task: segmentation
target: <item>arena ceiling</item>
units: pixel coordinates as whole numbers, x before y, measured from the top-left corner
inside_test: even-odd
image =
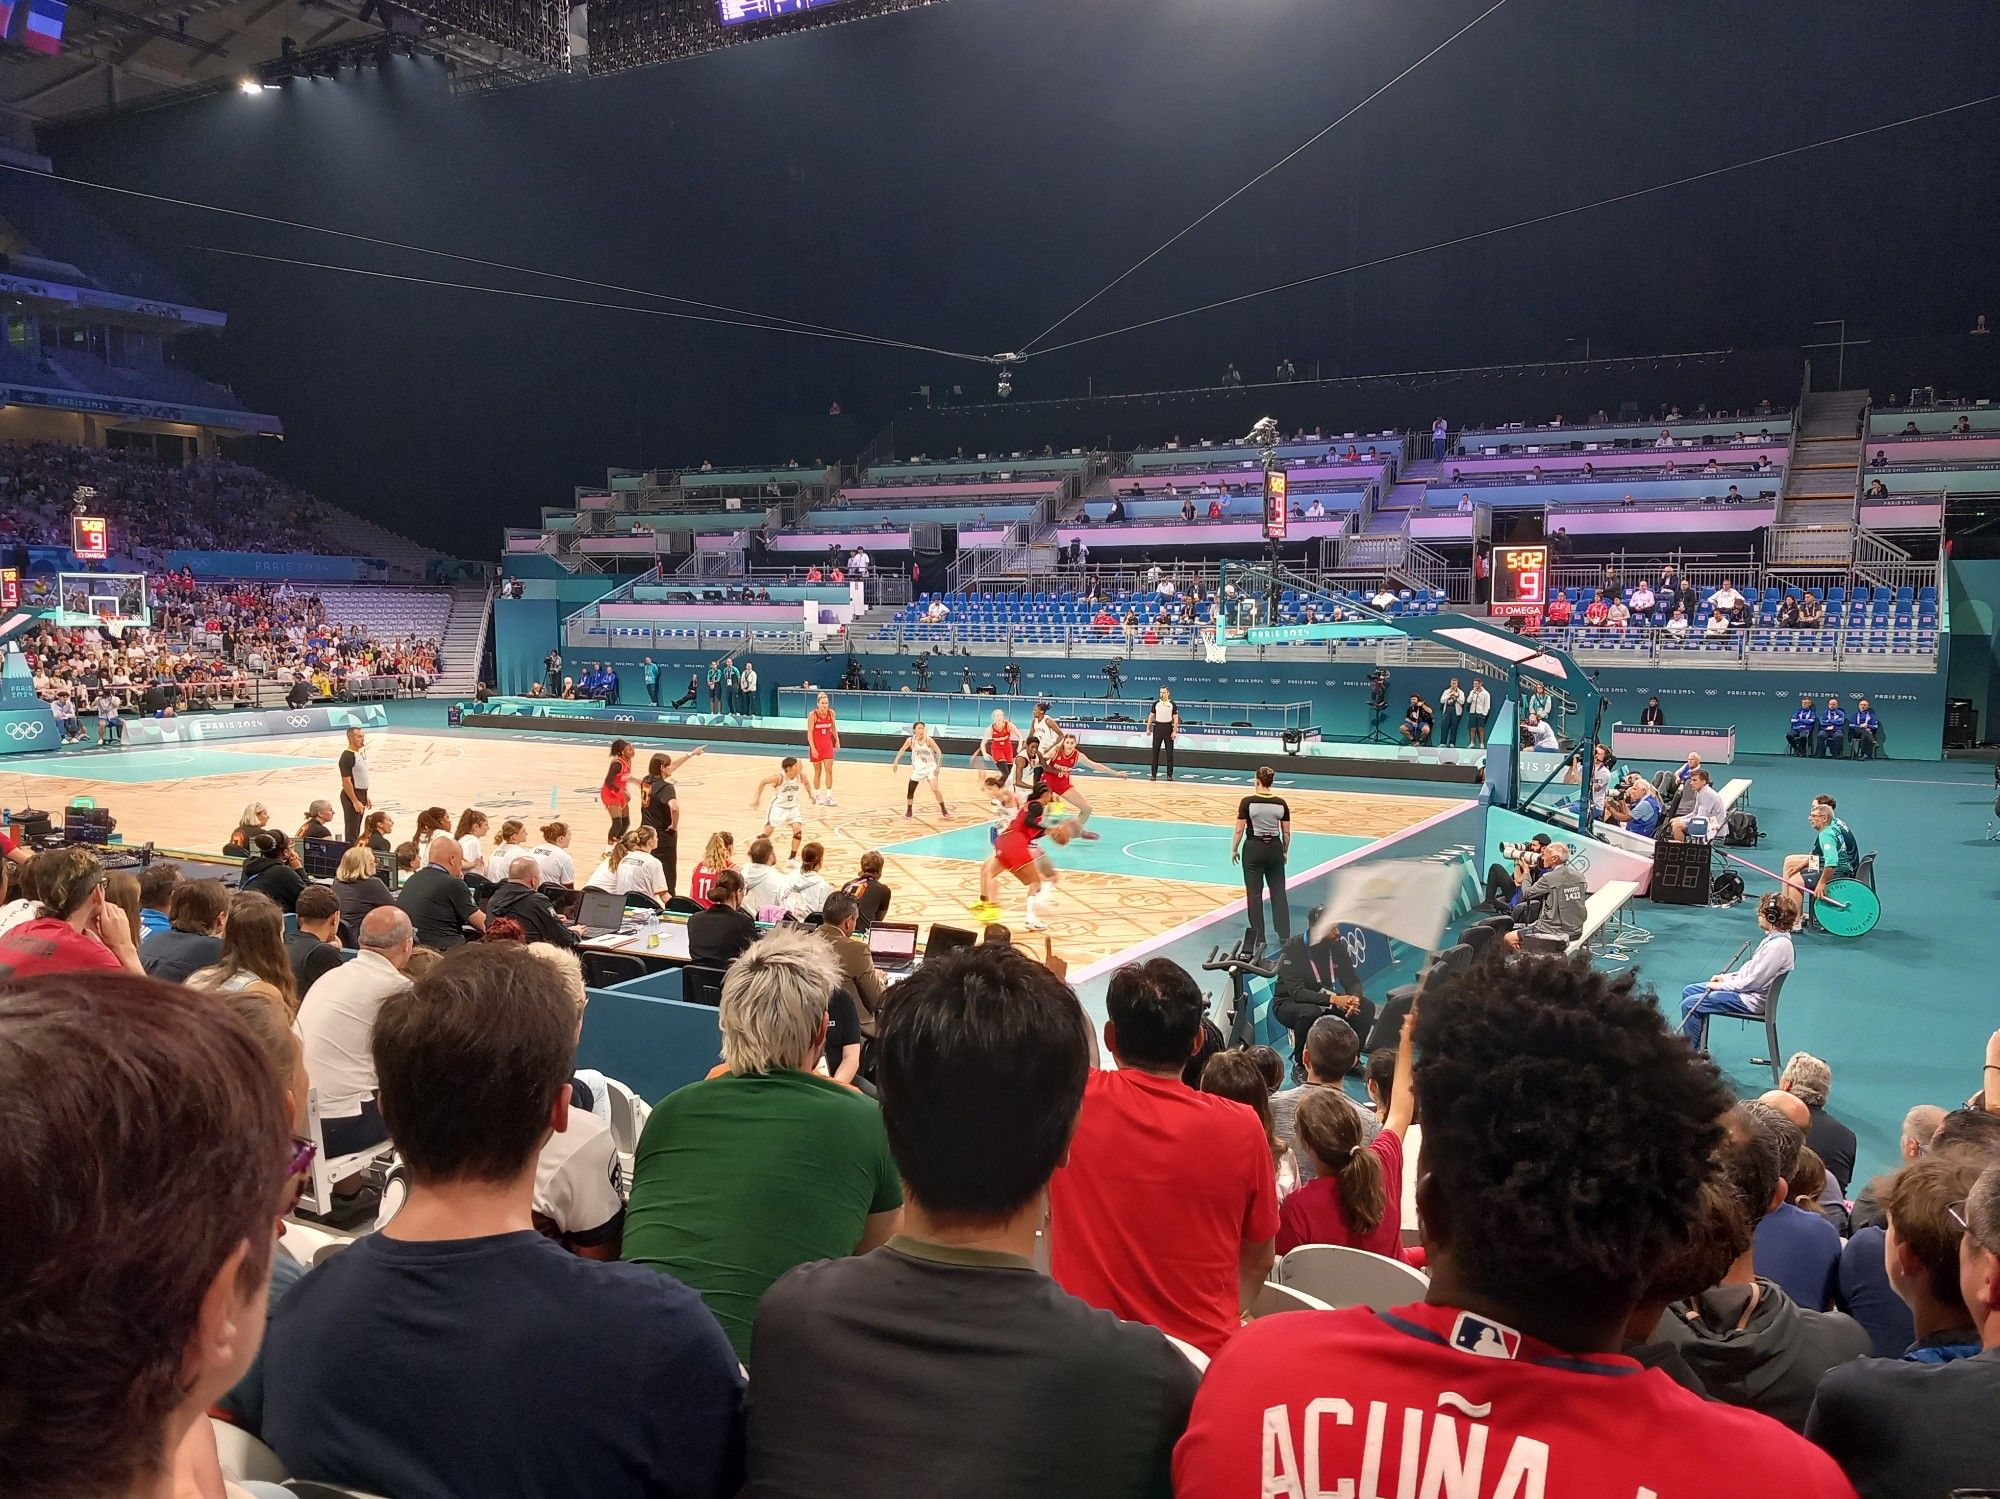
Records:
[[[909,10],[941,0],[827,0],[818,7],[725,26],[718,0],[596,0],[573,6],[564,0],[151,0],[72,0],[61,51],[52,57],[0,44],[0,115],[8,121],[7,142],[30,150],[41,127],[160,107],[221,90],[370,65],[395,54],[437,56],[452,70],[454,89],[467,92],[584,74],[603,74],[690,57],[728,46]],[[739,0],[752,7],[797,5],[801,0]]]

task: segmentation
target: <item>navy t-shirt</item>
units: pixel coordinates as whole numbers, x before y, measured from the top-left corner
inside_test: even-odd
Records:
[[[743,1381],[730,1344],[698,1295],[648,1266],[580,1259],[531,1230],[476,1239],[412,1243],[377,1233],[328,1258],[291,1289],[272,1318],[264,1353],[263,1435],[295,1475],[405,1499],[670,1499],[734,1496],[743,1478]]]
[[[1754,1261],[1757,1275],[1779,1284],[1798,1305],[1818,1312],[1832,1307],[1842,1246],[1839,1232],[1827,1218],[1786,1202],[1758,1222],[1754,1237]]]

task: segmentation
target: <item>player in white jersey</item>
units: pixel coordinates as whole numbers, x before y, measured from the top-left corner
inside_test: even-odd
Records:
[[[750,805],[755,807],[768,789],[771,793],[766,810],[766,818],[761,837],[770,838],[779,827],[789,826],[793,832],[790,858],[796,859],[803,839],[803,805],[807,787],[797,756],[787,756],[781,762],[780,771],[760,781],[753,792]]]
[[[902,743],[891,762],[892,771],[907,753],[911,762],[910,777],[907,783],[905,817],[913,817],[916,788],[921,783],[927,783],[936,802],[940,816],[949,817],[949,810],[943,799],[940,782],[941,748],[922,720],[913,722],[911,733]]]

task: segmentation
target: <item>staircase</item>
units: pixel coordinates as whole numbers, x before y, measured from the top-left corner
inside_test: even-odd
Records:
[[[331,515],[318,527],[318,534],[338,553],[378,557],[388,562],[388,582],[421,583],[427,581],[429,561],[441,559],[441,554],[339,507],[324,505]]]
[[[1844,528],[1849,544],[1856,523],[1864,453],[1861,431],[1869,401],[1867,390],[1806,393],[1801,402],[1776,522],[1781,527]],[[1824,538],[1830,543],[1836,539],[1831,533]]]
[[[491,612],[492,594],[485,588],[453,588],[451,595],[451,609],[441,643],[439,676],[431,685],[429,696],[451,699],[470,699],[476,686],[479,663],[484,650]]]
[[[1383,535],[1401,532],[1412,513],[1423,508],[1431,482],[1441,477],[1442,467],[1435,459],[1424,458],[1413,463],[1402,471],[1393,487],[1376,505],[1363,535]]]

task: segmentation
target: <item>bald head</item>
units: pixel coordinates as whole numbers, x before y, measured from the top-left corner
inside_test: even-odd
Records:
[[[399,969],[405,967],[414,945],[414,928],[408,916],[397,906],[382,906],[370,911],[363,919],[359,929],[359,949],[364,952],[374,952]]]
[[[454,873],[460,873],[462,866],[462,852],[457,842],[449,833],[439,832],[432,837],[427,852],[428,862],[441,866]]]
[[[533,888],[540,884],[540,867],[538,861],[529,855],[515,858],[508,866],[508,877],[510,881]]]
[[[1811,1121],[1810,1112],[1805,1102],[1792,1093],[1779,1089],[1773,1089],[1762,1094],[1757,1101],[1775,1110],[1801,1130],[1809,1130]]]

